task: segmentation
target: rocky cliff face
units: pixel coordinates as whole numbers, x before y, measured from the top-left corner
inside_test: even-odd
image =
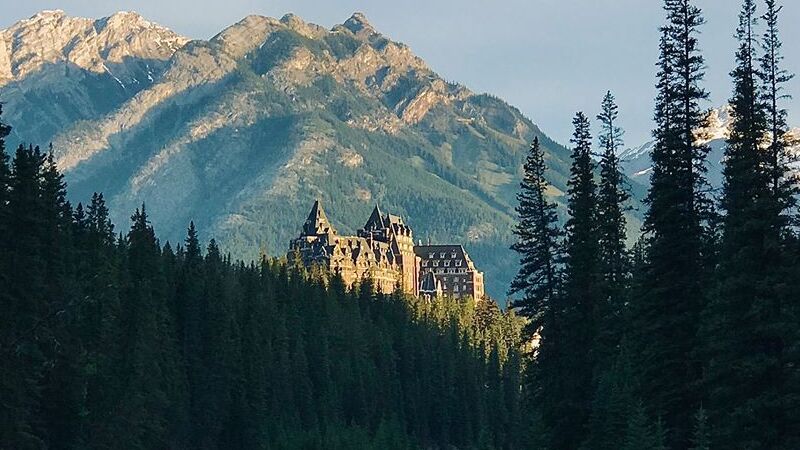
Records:
[[[117,78],[121,84],[145,82],[132,77],[139,71],[126,65],[131,60],[144,60],[165,61],[189,40],[132,12],[120,12],[108,17],[97,20],[67,16],[62,10],[41,12],[30,18],[19,22],[0,33],[0,85],[23,79],[47,65],[70,65],[96,73],[108,73]]]
[[[407,47],[381,34],[359,13],[329,30],[289,14],[281,19],[248,16],[207,41],[190,41],[128,12],[97,20],[70,18],[60,12],[42,13],[1,32],[5,53],[0,46],[0,101],[6,102],[4,118],[14,126],[17,138],[40,143],[53,142],[60,166],[66,171],[74,201],[85,200],[92,191],[104,191],[117,223],[124,231],[130,211],[144,201],[160,236],[180,242],[191,219],[238,257],[255,257],[261,247],[276,256],[282,253],[315,198],[323,199],[335,225],[343,232],[353,232],[377,202],[386,210],[405,216],[419,239],[464,243],[480,268],[486,271],[489,293],[501,298],[516,267],[508,247],[520,169],[530,141],[539,135],[548,154],[554,199],[560,203],[568,168],[568,151],[550,140],[519,111],[496,98],[471,92],[467,87],[444,81]]]

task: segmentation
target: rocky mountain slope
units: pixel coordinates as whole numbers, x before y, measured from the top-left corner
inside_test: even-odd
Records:
[[[478,266],[487,272],[487,288],[493,296],[502,298],[517,263],[509,248],[517,186],[527,147],[535,135],[541,138],[547,153],[553,198],[561,204],[570,152],[552,141],[516,109],[490,95],[475,94],[463,86],[443,80],[407,47],[382,35],[359,13],[329,30],[288,14],[280,20],[251,15],[208,40],[188,40],[131,12],[96,20],[67,17],[63,12],[44,12],[0,32],[0,101],[5,102],[4,119],[15,127],[15,138],[42,144],[52,142],[61,168],[66,171],[73,201],[85,200],[94,191],[103,191],[109,200],[115,222],[124,230],[130,212],[144,201],[160,236],[180,242],[191,219],[237,257],[252,258],[262,249],[275,256],[284,253],[289,238],[297,233],[314,198],[321,198],[334,225],[346,233],[362,226],[374,204],[405,217],[420,240],[463,242]]]

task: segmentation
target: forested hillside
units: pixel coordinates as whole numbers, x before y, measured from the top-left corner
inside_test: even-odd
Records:
[[[102,195],[94,194],[86,204],[69,205],[62,175],[57,171],[52,155],[21,145],[10,159],[2,150],[8,126],[0,127],[0,385],[0,449],[79,448],[192,448],[291,449],[516,448],[522,438],[520,320],[489,302],[426,301],[375,292],[369,280],[348,291],[339,277],[286,265],[270,258],[250,263],[233,261],[214,242],[202,246],[192,223],[183,243],[159,242],[143,205],[135,211],[128,226],[116,233]]]
[[[75,204],[97,191],[104,192],[113,222],[125,223],[131,211],[145,201],[161,237],[175,241],[183,238],[187,222],[194,220],[203,239],[213,237],[237,258],[256,259],[261,248],[273,256],[284,255],[314,199],[323,199],[338,231],[354,234],[377,203],[410,223],[417,239],[463,244],[486,276],[488,293],[502,302],[514,266],[509,247],[515,192],[526,147],[536,135],[548,152],[553,199],[562,205],[570,154],[515,108],[503,101],[442,78],[407,46],[381,33],[360,13],[328,30],[290,14],[280,19],[251,15],[228,27],[210,39],[190,41],[131,12],[100,19],[73,18],[61,11],[47,11],[0,31],[0,53],[9,48],[8,65],[0,55],[0,100],[7,105],[6,121],[16,129],[8,139],[14,147],[20,142],[53,143],[56,160],[70,184],[70,198]]]

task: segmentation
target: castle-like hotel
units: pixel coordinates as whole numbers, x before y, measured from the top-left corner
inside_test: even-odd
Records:
[[[318,265],[341,275],[348,286],[367,277],[372,279],[380,291],[387,293],[392,292],[399,286],[406,294],[433,297],[445,295],[460,298],[469,296],[478,299],[484,298],[484,284],[483,273],[478,271],[462,245],[415,245],[411,228],[398,216],[390,214],[383,215],[377,205],[362,229],[358,230],[356,236],[340,236],[330,223],[319,201],[316,200],[299,236],[290,242],[288,257],[291,262],[299,257],[301,263],[307,267]]]

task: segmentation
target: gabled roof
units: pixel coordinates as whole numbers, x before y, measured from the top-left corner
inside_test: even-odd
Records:
[[[303,226],[303,236],[313,236],[330,233],[336,234],[335,230],[330,223],[323,209],[319,200],[316,200]]]
[[[385,225],[383,217],[378,205],[376,205],[364,227],[364,231],[371,231],[384,229]]]

